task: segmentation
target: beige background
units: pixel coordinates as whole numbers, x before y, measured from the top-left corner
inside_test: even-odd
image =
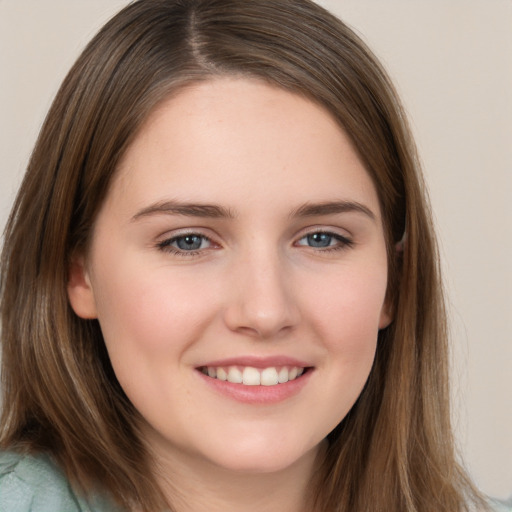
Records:
[[[512,0],[322,0],[322,4],[335,12],[359,32],[384,62],[396,82],[410,115],[425,168],[438,225],[451,308],[454,354],[454,416],[460,448],[473,476],[485,492],[504,498],[512,493],[512,299],[512,196]],[[80,50],[101,24],[128,1],[124,0],[0,0],[0,227],[4,224],[39,127],[59,84]]]

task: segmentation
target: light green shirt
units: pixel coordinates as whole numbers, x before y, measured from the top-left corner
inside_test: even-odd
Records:
[[[512,498],[506,502],[492,500],[491,503],[492,510],[495,512],[512,512]]]
[[[0,512],[119,512],[119,508],[108,503],[106,499],[98,496],[87,499],[76,494],[69,484],[68,480],[48,456],[25,456],[9,452],[0,452]]]

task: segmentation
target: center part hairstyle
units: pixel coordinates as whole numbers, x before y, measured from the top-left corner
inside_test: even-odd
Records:
[[[311,488],[315,512],[454,512],[468,510],[475,493],[455,460],[449,415],[446,323],[434,236],[415,148],[400,103],[387,75],[368,48],[351,29],[321,7],[307,0],[137,0],[120,12],[91,41],[66,77],[45,120],[7,226],[1,264],[1,296],[3,413],[0,428],[0,447],[30,453],[47,452],[60,464],[75,487],[86,494],[101,485],[120,505],[154,512],[170,507],[156,483],[154,462],[139,432],[140,416],[123,393],[111,367],[98,322],[79,318],[70,307],[66,291],[70,263],[75,255],[86,254],[97,215],[122,156],[154,109],[188,85],[218,77],[254,78],[310,99],[325,108],[346,132],[376,188],[382,209],[389,264],[387,297],[395,321],[380,333],[375,361],[366,386],[353,408],[329,436],[329,446],[317,469]]]

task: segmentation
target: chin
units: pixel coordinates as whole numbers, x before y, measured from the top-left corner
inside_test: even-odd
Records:
[[[228,471],[247,474],[268,474],[281,472],[306,462],[311,463],[311,461],[316,455],[319,445],[305,447],[301,449],[300,444],[296,443],[272,443],[267,440],[263,443],[244,443],[237,446],[232,445],[230,449],[218,454],[210,459],[216,466],[221,467]]]

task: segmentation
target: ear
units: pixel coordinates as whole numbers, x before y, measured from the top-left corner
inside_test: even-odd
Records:
[[[391,323],[393,319],[393,315],[388,301],[387,299],[382,308],[380,315],[378,327],[379,327],[379,330],[383,329],[389,326]]]
[[[394,318],[394,308],[391,303],[389,293],[387,293],[384,304],[381,310],[379,321],[379,330],[384,329],[390,325]],[[405,244],[405,233],[401,240],[395,244],[395,257],[401,257],[404,250]]]
[[[82,256],[78,257],[73,257],[69,270],[67,288],[68,298],[72,308],[77,315],[84,319],[93,319],[97,318],[96,306],[92,287],[85,264],[84,258]]]

